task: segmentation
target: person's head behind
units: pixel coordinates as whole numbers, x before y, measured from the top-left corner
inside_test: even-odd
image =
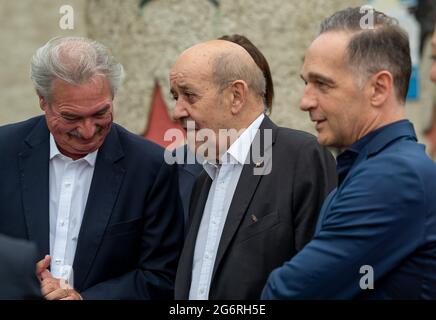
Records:
[[[90,39],[78,37],[62,37],[52,39],[43,46],[39,48],[32,58],[30,76],[39,97],[40,107],[45,113],[48,128],[53,135],[59,150],[65,155],[74,159],[78,159],[98,149],[103,143],[112,123],[112,101],[123,80],[124,72],[122,65],[115,60],[106,47],[99,43]]]
[[[172,97],[176,100],[173,112],[173,117],[182,123],[183,127],[187,128],[187,120],[195,121],[195,131],[188,131],[188,141],[190,132],[195,134],[195,150],[203,143],[199,134],[204,134],[207,129],[214,133],[214,137],[207,138],[207,145],[224,151],[232,143],[218,137],[221,129],[234,129],[239,130],[245,128],[264,111],[265,79],[261,71],[247,52],[240,46],[232,42],[221,40],[213,40],[198,44],[184,51],[172,67],[169,77]]]
[[[262,53],[249,39],[242,35],[236,34],[231,35],[224,35],[217,39],[233,42],[243,47],[250,55],[254,61],[261,70],[265,78],[266,84],[266,89],[264,98],[265,102],[266,109],[270,114],[272,111],[272,106],[274,95],[274,89],[272,77],[269,65],[266,59]]]
[[[396,20],[378,11],[373,10],[373,27],[367,28],[364,20],[367,13],[359,8],[348,8],[334,14],[322,22],[320,32],[307,51],[301,75],[306,84],[300,107],[310,113],[311,120],[315,122],[318,133],[318,141],[322,144],[341,148],[349,145],[377,128],[402,118],[404,110],[399,107],[405,103],[411,72],[411,63],[409,42],[407,33],[399,27]]]

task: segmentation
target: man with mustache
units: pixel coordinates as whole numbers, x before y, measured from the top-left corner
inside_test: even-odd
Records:
[[[336,163],[330,153],[318,144],[312,135],[300,131],[277,127],[264,113],[266,109],[264,74],[247,51],[241,46],[228,40],[213,40],[193,46],[182,53],[172,68],[169,76],[172,94],[175,101],[173,116],[187,127],[188,145],[205,159],[204,168],[193,188],[190,207],[189,227],[177,272],[175,294],[176,299],[258,299],[268,274],[302,249],[312,236],[321,203],[335,184],[334,168]]]
[[[307,50],[301,74],[305,87],[300,106],[316,123],[319,143],[344,150],[337,158],[338,187],[327,198],[322,208],[313,239],[291,260],[272,272],[263,291],[262,298],[269,299],[436,299],[436,165],[425,153],[425,146],[418,144],[412,123],[405,118],[405,103],[411,71],[411,61],[408,35],[393,18],[373,9],[350,8],[335,13],[323,21],[320,33]],[[372,25],[364,23],[369,14]]]
[[[123,68],[102,44],[86,38],[66,37],[52,39],[34,54],[31,64],[31,77],[44,115],[0,128],[0,173],[0,232],[19,238],[27,239],[36,243],[40,260],[37,271],[43,296],[47,299],[166,299],[173,297],[173,284],[183,231],[183,216],[177,190],[177,167],[166,165],[162,148],[131,133],[113,122],[113,99],[123,79]]]

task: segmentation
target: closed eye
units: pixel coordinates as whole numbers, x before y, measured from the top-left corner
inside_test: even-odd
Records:
[[[61,115],[64,120],[71,121],[76,121],[80,119],[80,117],[73,115],[67,114],[63,114]]]

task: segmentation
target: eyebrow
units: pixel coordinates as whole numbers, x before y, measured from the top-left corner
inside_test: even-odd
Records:
[[[110,105],[108,104],[107,104],[102,107],[102,108],[91,115],[92,116],[99,115],[97,114],[102,114],[106,112],[110,109]],[[66,116],[80,118],[80,119],[84,117],[76,114],[71,113],[67,111],[68,112],[63,112],[59,113],[63,116]]]
[[[107,104],[105,106],[98,111],[93,114],[93,115],[100,114],[107,112],[110,108],[110,106],[111,105]]]
[[[181,85],[177,86],[180,90],[181,91],[191,91],[195,90],[191,87],[187,85]],[[172,88],[171,87],[170,92],[172,95],[176,94],[175,90]]]
[[[329,85],[335,85],[336,83],[334,80],[328,77],[322,75],[318,73],[310,72],[308,75],[308,80],[314,81],[319,80]],[[300,76],[303,81],[307,81],[301,73]]]

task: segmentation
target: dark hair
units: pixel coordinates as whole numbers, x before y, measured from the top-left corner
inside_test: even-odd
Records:
[[[347,48],[347,61],[350,67],[356,70],[356,74],[367,76],[383,70],[389,71],[393,77],[397,96],[400,101],[405,101],[407,95],[411,73],[411,62],[409,41],[407,33],[399,26],[397,20],[368,6],[362,7],[350,8],[337,12],[323,21],[321,25],[320,34],[335,31],[342,31],[355,33],[351,38]],[[372,19],[364,20],[370,15],[372,15]],[[372,21],[372,25],[367,24]]]
[[[232,42],[237,44],[244,48],[248,52],[262,72],[264,76],[266,84],[266,88],[264,96],[264,102],[267,109],[271,114],[272,108],[272,104],[274,96],[274,88],[271,74],[268,62],[262,53],[249,39],[242,35],[236,34],[231,35],[225,35],[217,39],[224,40]]]

